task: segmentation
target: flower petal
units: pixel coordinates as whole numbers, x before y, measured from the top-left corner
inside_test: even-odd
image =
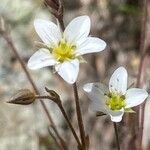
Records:
[[[27,65],[28,65],[29,68],[33,70],[38,69],[43,67],[55,65],[57,63],[56,61],[50,53],[49,50],[42,48],[44,49],[41,49],[34,53],[30,58]]]
[[[127,87],[127,77],[128,75],[126,69],[123,67],[119,67],[119,68],[115,70],[115,71],[112,75],[109,82],[109,88],[110,92],[113,92],[118,93],[124,95],[126,93]]]
[[[123,108],[122,110],[116,111],[111,111],[110,109],[109,114],[111,118],[111,121],[116,122],[120,122],[122,119],[124,112]]]
[[[132,89],[128,89],[125,96],[126,98],[126,108],[130,108],[138,105],[144,102],[144,101],[148,96],[148,92],[147,94],[146,90],[137,88],[130,88]]]
[[[108,88],[104,85],[100,83],[89,83],[85,84],[83,88],[90,100],[91,99],[92,101],[90,107],[93,111],[101,111],[105,113],[106,112],[105,109],[105,99],[106,101],[105,93],[109,92],[108,91]]]
[[[76,51],[77,55],[81,55],[89,53],[99,52],[105,49],[106,45],[106,43],[102,40],[98,38],[92,37],[87,37],[85,41],[80,45],[79,46]]]
[[[35,29],[39,36],[45,44],[47,44],[51,46],[52,45],[57,44],[60,40],[62,36],[60,31],[56,24],[53,23],[53,22],[40,19],[36,19],[34,22]]]
[[[90,22],[90,18],[87,16],[80,16],[78,17],[77,17],[70,22],[66,28],[64,32],[64,36],[68,42],[69,42],[76,45],[79,41],[79,43],[82,41],[89,35],[91,23]]]
[[[63,62],[64,63],[55,66],[55,68],[58,73],[64,80],[70,84],[73,84],[76,80],[78,76],[79,70],[79,63],[78,59],[75,59],[75,60]]]

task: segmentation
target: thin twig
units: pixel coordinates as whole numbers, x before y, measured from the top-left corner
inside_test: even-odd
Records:
[[[64,8],[62,0],[55,0],[57,1],[52,0],[54,1],[46,0],[44,2],[46,5],[48,9],[58,21],[61,29],[62,29],[63,32],[65,28],[64,26],[63,17]]]
[[[8,45],[14,53],[16,57],[21,65],[21,66],[27,77],[27,78],[32,86],[35,92],[35,93],[39,95],[39,92],[35,84],[28,71],[24,62],[18,52],[18,51],[15,46],[9,34],[5,31],[0,30],[0,33],[2,36],[6,41]],[[49,112],[45,104],[41,99],[40,102],[48,119],[49,122],[53,128],[53,129],[55,133],[58,137],[61,143],[61,144],[66,145],[64,141],[59,134],[56,128],[56,126],[53,121]]]
[[[117,125],[114,121],[113,123],[115,132],[116,140],[117,149],[120,150],[119,138],[118,133]]]
[[[61,112],[66,120],[67,123],[70,128],[75,139],[78,145],[79,149],[81,149],[81,144],[77,135],[69,119],[63,106],[61,102],[62,101],[56,100],[58,101],[52,100],[50,96],[41,96],[37,95],[36,98],[41,99],[49,99],[56,103],[60,109]]]
[[[80,133],[80,135],[83,147],[85,148],[86,146],[85,140],[86,142],[85,138],[85,134],[84,127],[83,123],[81,110],[79,100],[78,92],[76,83],[74,83],[73,86],[74,96],[75,98],[76,110],[78,122]]]
[[[68,150],[67,145],[66,143],[60,135],[57,129],[56,130],[56,126],[52,123],[51,127],[54,131],[58,138],[63,148],[63,150]]]
[[[140,43],[140,48],[139,50],[142,55],[141,55],[139,67],[138,71],[137,80],[136,86],[138,87],[141,86],[142,82],[141,79],[142,81],[143,71],[144,65],[144,61],[146,53],[145,44],[145,40],[146,28],[147,14],[147,0],[144,0],[143,3],[143,14],[141,18],[142,18],[142,24]]]
[[[58,0],[59,6],[59,10],[58,8],[57,14],[54,14],[55,16],[58,20],[60,26],[63,32],[65,28],[63,20],[63,16],[64,8],[62,0]]]
[[[62,105],[63,104],[59,105],[58,105],[60,109],[66,120],[68,124],[68,125],[70,128],[78,144],[78,146],[81,150],[81,144],[77,135],[71,123],[70,122],[70,121]]]
[[[48,131],[51,136],[60,150],[64,150],[63,149],[61,145],[57,140],[56,138],[51,131],[49,127],[48,130]]]
[[[141,56],[140,61],[138,72],[137,81],[137,87],[141,87],[143,83],[143,75],[145,71],[144,72],[145,66],[145,60],[147,53],[146,46],[145,48],[146,32],[146,25],[148,13],[147,6],[148,8],[148,0],[143,0],[142,4],[143,4],[142,8],[143,10],[142,15],[141,30],[140,47]],[[143,104],[139,106],[138,115],[139,127],[138,142],[139,146],[138,144],[139,149],[142,149],[142,143],[143,133],[144,119],[145,107],[145,103],[143,103]]]
[[[57,3],[50,0],[45,0],[44,3],[45,5],[50,7],[56,10],[58,9],[58,5],[56,4]]]

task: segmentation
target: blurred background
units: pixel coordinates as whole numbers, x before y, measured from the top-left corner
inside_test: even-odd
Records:
[[[139,50],[141,33],[141,22],[143,18],[142,11],[142,1],[138,0],[64,0],[64,21],[66,26],[74,17],[81,15],[89,15],[92,23],[91,35],[99,37],[106,41],[107,47],[105,51],[93,55],[87,55],[84,57],[88,63],[82,64],[80,66],[80,73],[78,79],[78,85],[80,93],[81,104],[86,133],[89,134],[90,140],[90,150],[116,150],[114,131],[112,122],[110,122],[109,117],[95,117],[94,113],[89,111],[88,107],[90,102],[83,92],[82,85],[88,82],[99,81],[107,84],[112,73],[117,67],[122,66],[127,68],[129,75],[129,85],[136,82],[141,54]],[[14,93],[18,90],[27,88],[32,89],[30,84],[16,57],[2,36],[0,36],[0,150],[55,150],[59,149],[48,131],[49,123],[40,103],[38,101],[31,105],[25,106],[13,105],[6,103]],[[42,0],[0,0],[0,15],[5,21],[8,28],[9,28],[11,37],[16,48],[26,64],[29,58],[37,49],[35,42],[40,40],[34,29],[33,22],[35,18],[41,18],[50,20],[56,22],[55,18],[51,14],[44,4]],[[74,127],[78,130],[76,116],[74,109],[75,108],[71,86],[67,84],[47,67],[34,71],[29,70],[40,92],[44,95],[45,91],[44,88],[47,87],[56,91],[61,97],[65,108]],[[71,150],[74,150],[76,144],[72,135],[61,113],[56,105],[52,102],[45,100],[46,105],[56,126],[58,131]],[[150,103],[148,100],[145,107],[145,117],[143,145],[144,150],[150,150],[150,137],[149,133],[150,127],[150,116],[149,111],[150,107]],[[125,118],[119,125],[119,136],[122,149],[127,150],[133,150],[128,147],[128,143],[131,136],[131,133],[125,125]],[[146,27],[144,31],[145,39],[144,45],[146,50],[149,48],[150,40],[150,2],[148,1],[146,9],[147,9]],[[142,86],[149,91],[150,81],[150,59],[148,54],[145,60],[145,66]]]

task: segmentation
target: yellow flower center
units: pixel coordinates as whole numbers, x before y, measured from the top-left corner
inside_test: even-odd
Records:
[[[125,96],[122,95],[122,96],[119,95],[114,93],[110,93],[108,94],[107,95],[108,99],[106,100],[106,104],[110,109],[114,111],[119,110],[123,108],[125,108],[126,104],[125,103]]]
[[[56,61],[63,62],[67,60],[70,60],[75,58],[75,48],[77,47],[68,43],[63,39],[62,39],[57,46],[52,49],[52,52],[53,56],[58,60]]]

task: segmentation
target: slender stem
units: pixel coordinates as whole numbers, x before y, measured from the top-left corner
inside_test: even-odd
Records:
[[[71,123],[70,122],[70,121],[61,103],[60,105],[58,105],[60,109],[68,124],[68,125],[70,128],[77,142],[80,149],[81,149],[81,144],[77,135]]]
[[[39,95],[39,93],[38,89],[35,84],[32,78],[31,77],[30,73],[28,71],[24,62],[18,52],[18,51],[15,46],[11,38],[6,31],[2,31],[0,28],[0,33],[2,36],[6,41],[8,45],[14,53],[16,57],[21,65],[22,68],[26,75],[28,80],[29,80],[29,82],[33,88],[35,92],[35,93]],[[55,133],[58,137],[61,142],[61,144],[66,145],[64,141],[59,134],[56,128],[55,123],[54,123],[50,114],[45,104],[41,99],[40,102],[48,119],[49,122],[53,128],[53,129]],[[64,149],[68,146],[63,146],[64,148]]]
[[[45,0],[44,3],[52,8],[56,10],[58,9],[58,5],[53,1],[49,0]]]
[[[76,82],[73,84],[74,95],[75,99],[76,109],[77,116],[79,129],[80,131],[80,135],[83,147],[84,149],[86,147],[85,138],[85,134],[83,122],[82,117],[80,105],[79,100],[78,92]]]
[[[115,133],[116,139],[117,149],[120,150],[120,147],[118,134],[117,124],[114,122],[113,122]]]
[[[56,138],[51,131],[49,127],[48,130],[48,131],[51,136],[60,150],[64,150],[63,149],[61,145],[57,140]]]
[[[80,135],[82,143],[83,148],[87,147],[86,146],[85,139],[85,134],[83,122],[82,117],[80,106],[79,102],[79,98],[77,88],[77,86],[75,82],[73,85],[75,100],[76,106],[76,110],[78,122],[79,129],[80,131]],[[55,16],[58,20],[60,26],[63,32],[65,28],[63,20],[63,5],[61,0],[59,0],[59,7],[60,5],[58,12],[59,15],[55,15]]]
[[[52,100],[50,96],[42,96],[36,95],[35,98],[42,99],[49,99],[56,103],[60,109],[61,112],[66,120],[67,123],[70,128],[75,139],[78,144],[78,145],[81,150],[81,144],[79,139],[70,121],[64,108],[63,107],[62,103],[60,101],[59,103],[56,101]]]
[[[145,45],[146,37],[146,25],[148,17],[148,0],[143,0],[142,3],[142,13],[141,30],[140,45],[140,49],[141,55],[140,62],[138,71],[137,82],[137,87],[141,87],[143,83],[143,77],[145,66],[145,59],[147,54],[147,50]],[[142,149],[142,145],[143,131],[144,119],[145,107],[145,103],[143,103],[143,104],[139,106],[138,111],[138,124],[139,128],[138,133],[138,145],[139,149]]]
[[[55,126],[52,124],[51,126],[58,138],[63,148],[63,150],[68,150],[67,145],[63,139],[60,135]]]

